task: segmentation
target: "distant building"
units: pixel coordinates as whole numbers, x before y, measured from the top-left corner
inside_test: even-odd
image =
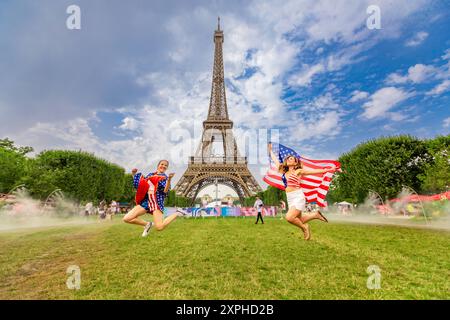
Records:
[[[234,201],[239,200],[239,197],[233,197],[232,195],[228,194],[226,196],[221,199],[222,204],[228,205],[231,206],[233,205]]]
[[[208,194],[206,194],[201,197],[202,203],[209,203],[213,201],[213,198]]]

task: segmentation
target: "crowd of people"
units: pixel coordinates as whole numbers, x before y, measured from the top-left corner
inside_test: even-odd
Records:
[[[89,216],[98,215],[99,218],[102,219],[112,220],[112,217],[117,214],[125,214],[130,209],[127,207],[121,207],[119,202],[112,200],[109,204],[104,200],[102,200],[97,207],[91,202],[86,203],[84,210],[84,216]]]

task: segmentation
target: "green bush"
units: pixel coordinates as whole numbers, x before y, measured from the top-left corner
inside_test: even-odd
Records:
[[[52,150],[40,153],[31,163],[27,177],[24,180],[32,195],[43,199],[55,189],[61,189],[68,197],[82,201],[92,201],[96,203],[101,200],[111,201],[112,199],[124,201],[129,200],[134,196],[131,189],[132,179],[131,175],[125,173],[124,169],[107,161],[100,159],[89,153],[78,151]]]

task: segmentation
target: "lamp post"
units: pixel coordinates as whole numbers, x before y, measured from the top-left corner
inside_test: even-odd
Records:
[[[215,189],[216,187],[215,192],[215,200],[217,203],[218,199],[218,179],[215,179]]]

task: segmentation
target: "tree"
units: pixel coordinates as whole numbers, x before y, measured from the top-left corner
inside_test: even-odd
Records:
[[[13,144],[15,143],[7,138],[5,139],[0,139],[0,193],[6,193],[10,191],[13,187],[21,183],[23,178],[26,174],[28,162],[29,160],[24,156],[28,153],[34,150],[30,147],[17,147]]]
[[[192,202],[190,198],[180,197],[182,196],[177,196],[175,190],[170,190],[167,195],[167,196],[165,200],[165,206],[170,207],[190,207]]]
[[[125,174],[122,180],[122,190],[121,195],[117,200],[120,202],[126,202],[130,203],[130,202],[134,201],[135,191],[133,187],[133,178],[132,174]]]
[[[176,195],[175,190],[170,190],[167,195],[165,199],[165,206],[172,207],[174,207],[176,202]]]
[[[402,189],[403,185],[407,185],[416,190],[420,190],[421,184],[417,177],[424,172],[424,165],[430,161],[427,151],[427,146],[425,141],[409,136],[397,136],[395,137],[384,137],[363,143],[339,158],[343,172],[337,173],[330,188],[328,199],[331,202],[344,200],[355,203],[360,203],[364,201],[368,195],[369,190],[375,190],[384,198],[391,198],[396,196]]]
[[[0,139],[0,149],[9,150],[7,151],[12,151],[20,155],[24,156],[34,150],[33,148],[28,146],[22,147],[16,147],[13,141],[8,138],[4,138],[6,139]]]
[[[424,172],[418,177],[421,182],[421,190],[428,193],[437,193],[446,191],[450,185],[450,135],[447,136],[440,136],[427,141],[428,152],[431,157],[431,160],[425,164]]]
[[[123,197],[130,197],[131,191],[127,184],[131,185],[131,179],[130,175],[126,175],[124,169],[116,165],[102,159],[97,158],[93,155],[85,152],[78,152],[62,150],[43,151],[37,156],[31,164],[28,175],[25,180],[30,190],[31,194],[43,199],[51,192],[56,189],[61,189],[67,196],[80,201],[90,201],[97,202],[103,200],[109,201]]]

